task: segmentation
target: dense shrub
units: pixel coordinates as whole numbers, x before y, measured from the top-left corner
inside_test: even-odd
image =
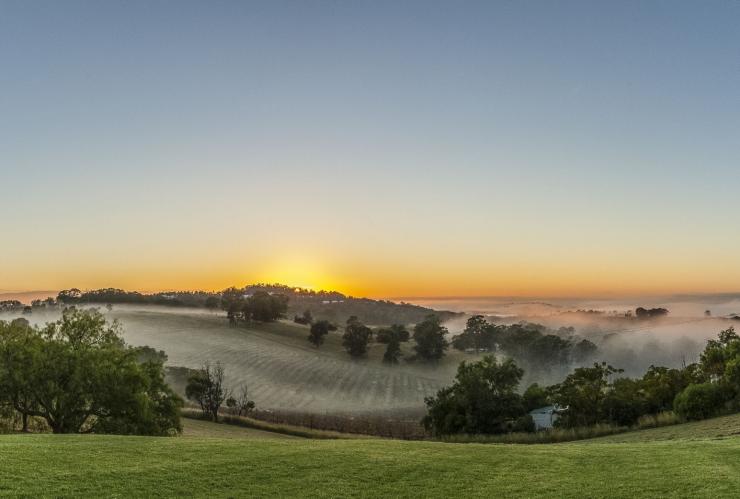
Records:
[[[425,427],[435,435],[446,435],[458,433],[479,434],[494,434],[507,432],[518,418],[526,415],[521,397],[516,390],[523,374],[522,370],[510,359],[499,364],[493,356],[486,356],[481,361],[473,363],[461,362],[453,386],[442,388],[435,397],[428,397],[425,401],[429,412],[422,421]],[[527,425],[523,420],[522,425]]]
[[[709,418],[717,415],[722,412],[724,405],[724,394],[721,386],[713,383],[691,384],[675,398],[674,405],[674,411],[681,417],[687,420],[699,420]]]

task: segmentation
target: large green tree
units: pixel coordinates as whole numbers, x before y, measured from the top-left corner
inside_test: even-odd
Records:
[[[437,435],[444,435],[458,433],[481,434],[493,434],[506,432],[515,425],[516,421],[525,415],[525,410],[521,396],[517,392],[517,388],[524,372],[510,359],[498,363],[494,356],[485,356],[481,361],[472,363],[462,362],[458,368],[456,377],[452,386],[441,389],[436,396],[425,399],[428,412],[422,422],[427,429]]]
[[[17,319],[9,323],[0,321],[0,394],[21,417],[22,423],[22,431],[27,432],[29,428],[29,416],[36,411],[37,403],[34,394],[33,378],[31,374],[40,361],[39,357],[43,348],[42,341],[38,334],[25,319]]]
[[[567,427],[577,427],[594,425],[602,420],[603,412],[603,404],[610,389],[610,379],[613,375],[622,371],[604,363],[596,363],[591,367],[583,367],[577,368],[561,383],[550,388],[550,397],[553,402],[563,408],[567,408],[560,417],[558,424]]]
[[[54,433],[97,432],[163,435],[181,431],[179,408],[182,402],[164,382],[163,365],[157,360],[139,361],[139,350],[124,345],[118,323],[108,324],[102,314],[94,310],[65,309],[60,320],[48,324],[42,329],[31,328],[26,325],[11,324],[0,327],[0,340],[2,355],[0,359],[0,383],[5,389],[3,393],[23,417],[32,416],[43,418]]]

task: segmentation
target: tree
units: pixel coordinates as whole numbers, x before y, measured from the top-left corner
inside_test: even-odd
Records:
[[[461,362],[453,385],[439,390],[436,396],[426,398],[427,414],[422,421],[425,427],[436,435],[445,435],[458,433],[481,434],[493,434],[507,432],[518,419],[525,415],[525,409],[521,397],[516,391],[524,371],[515,365],[514,360],[508,359],[499,364],[493,356],[485,356],[481,361],[473,363]]]
[[[27,429],[27,416],[42,417],[54,433],[96,432],[164,435],[181,431],[179,408],[183,402],[165,384],[162,364],[155,362],[139,363],[137,350],[126,346],[121,338],[118,323],[109,325],[101,313],[95,310],[64,309],[61,320],[48,324],[42,329],[30,328],[27,324],[15,323],[1,327],[0,383],[5,388],[3,392],[22,416]]]
[[[522,397],[522,399],[526,413],[527,412],[549,405],[547,390],[536,383],[532,383],[525,391]]]
[[[573,361],[580,364],[581,363],[592,361],[595,355],[599,348],[592,342],[586,339],[584,339],[574,344],[572,349]]]
[[[225,371],[221,364],[217,362],[214,367],[207,363],[201,369],[189,377],[186,387],[186,394],[187,398],[198,403],[204,416],[208,417],[217,423],[220,406],[231,396],[224,384]]]
[[[708,341],[706,346],[700,357],[700,364],[704,373],[714,380],[719,380],[724,376],[727,368],[728,362],[733,359],[740,356],[740,337],[735,331],[734,326],[720,332],[716,340],[713,339]]]
[[[571,342],[556,335],[548,334],[550,335],[542,335],[535,339],[529,346],[527,353],[528,364],[532,366],[534,370],[547,373],[557,366],[567,365],[569,362],[569,356],[571,349]]]
[[[306,309],[301,316],[296,315],[295,317],[294,315],[294,322],[298,324],[307,325],[309,325],[313,323],[313,317],[310,310]]]
[[[326,320],[320,320],[315,322],[311,326],[310,331],[308,336],[308,340],[317,348],[324,343],[324,338],[329,332],[337,330],[338,327]]]
[[[481,315],[473,315],[466,321],[466,327],[462,333],[453,338],[452,344],[455,349],[462,350],[474,349],[478,350],[495,351],[500,331],[499,327],[490,323]]]
[[[356,316],[351,316],[347,321],[344,332],[342,345],[351,356],[357,358],[365,355],[367,351],[367,346],[372,335],[372,330],[360,322]]]
[[[39,355],[42,349],[41,340],[36,332],[25,319],[17,319],[9,323],[0,321],[0,391],[4,399],[21,415],[23,432],[27,432],[29,416],[36,411],[37,406],[33,393],[33,380],[31,374],[39,361]]]
[[[383,358],[383,363],[390,364],[398,364],[400,358],[402,354],[400,344],[397,340],[393,340],[388,343]]]
[[[250,400],[248,396],[248,388],[246,384],[241,386],[239,393],[236,397],[232,396],[226,399],[226,405],[239,416],[247,416],[255,407],[254,401]]]
[[[78,303],[82,297],[82,293],[78,288],[73,288],[68,290],[64,290],[58,293],[57,300],[58,301],[63,304],[71,304]]]
[[[646,403],[642,386],[641,381],[628,378],[619,378],[612,383],[603,400],[599,409],[600,419],[610,424],[620,426],[632,426],[637,423],[640,416],[647,413],[646,408]]]
[[[642,307],[638,307],[635,311],[635,316],[639,319],[646,319],[658,317],[663,317],[669,314],[668,310],[664,308],[658,308],[646,309]]]
[[[124,399],[122,406],[122,414],[101,420],[94,430],[108,433],[146,435],[167,435],[174,431],[181,432],[180,413],[183,404],[181,400],[166,383],[163,365],[166,355],[153,358],[140,362],[140,368],[146,375],[145,391],[149,402],[145,408],[135,403],[129,403]]]
[[[252,320],[260,322],[273,322],[284,316],[287,310],[288,300],[287,296],[280,294],[271,294],[265,291],[258,291],[246,299],[242,308],[242,312],[245,320]]]
[[[646,407],[646,412],[654,414],[663,411],[668,411],[673,408],[674,398],[692,382],[697,381],[692,374],[693,369],[673,369],[665,367],[659,367],[651,365],[643,376],[641,383],[641,389],[644,395]]]
[[[244,306],[244,292],[234,287],[230,287],[221,292],[221,306],[223,310],[227,312],[227,316],[231,325],[236,325],[242,313],[242,310]]]
[[[212,310],[219,308],[220,302],[219,298],[216,296],[210,296],[205,300],[204,305],[207,309]]]
[[[425,320],[417,324],[414,329],[413,339],[416,343],[414,348],[418,357],[426,361],[438,361],[444,356],[449,344],[446,338],[448,331],[445,327],[441,326],[439,317],[435,315],[429,315]]]
[[[389,364],[397,364],[401,355],[400,343],[408,341],[410,337],[410,334],[404,325],[397,324],[390,326],[392,327],[380,329],[377,334],[377,342],[387,344],[387,347],[383,358],[383,362]]]
[[[603,363],[596,363],[591,367],[578,367],[562,383],[550,387],[550,397],[554,403],[567,409],[563,413],[558,421],[559,425],[566,427],[590,426],[599,422],[603,413],[602,405],[609,389],[609,380],[612,375],[623,371]]]
[[[167,361],[168,358],[166,354],[163,350],[157,350],[151,347],[144,345],[146,346],[134,347],[133,350],[136,354],[137,360],[141,363],[151,362],[155,362],[164,365]]]
[[[376,338],[379,343],[387,344],[394,339],[399,342],[407,342],[410,338],[410,334],[404,325],[398,324],[394,324],[389,327],[381,328],[377,333]]]

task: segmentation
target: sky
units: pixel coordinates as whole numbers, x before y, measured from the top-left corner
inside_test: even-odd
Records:
[[[634,293],[740,292],[740,208],[740,2],[622,1],[349,2],[341,1],[0,1],[0,292],[111,287],[142,290],[217,289],[254,282],[277,282],[376,297],[429,296],[609,296]]]

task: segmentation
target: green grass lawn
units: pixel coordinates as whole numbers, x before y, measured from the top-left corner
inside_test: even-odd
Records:
[[[102,436],[0,435],[0,494],[35,496],[106,496],[111,497],[154,496],[263,497],[584,497],[736,497],[740,486],[740,437],[714,438],[716,431],[700,436],[698,430],[689,426],[690,439],[652,440],[645,436],[665,429],[643,431],[640,442],[612,442],[607,439],[548,445],[453,444],[380,440],[326,440],[253,438],[248,429],[209,427],[209,423],[186,421],[186,437],[170,438]]]
[[[693,422],[657,428],[622,433],[595,439],[588,441],[597,443],[610,442],[643,442],[667,440],[694,440],[736,438],[740,440],[740,413],[727,416],[719,417],[702,421]]]
[[[183,418],[183,437],[188,438],[210,438],[233,439],[245,439],[249,440],[258,439],[295,439],[300,437],[257,429],[227,424],[216,424],[206,421],[188,418]]]

